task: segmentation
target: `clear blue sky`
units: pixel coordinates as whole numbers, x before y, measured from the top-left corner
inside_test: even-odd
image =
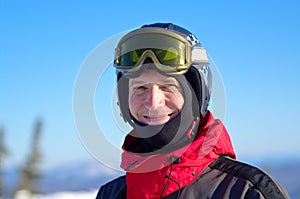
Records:
[[[296,0],[281,1],[277,0],[227,1],[153,1],[149,2],[137,1],[15,1],[1,0],[0,8],[0,124],[5,130],[5,141],[10,153],[5,165],[21,164],[28,152],[30,136],[36,119],[40,117],[45,121],[41,143],[44,155],[43,162],[45,166],[92,158],[81,143],[76,131],[73,119],[72,106],[73,86],[79,69],[84,60],[95,47],[113,35],[138,27],[146,23],[161,22],[172,22],[187,28],[196,35],[215,62],[221,74],[226,91],[226,116],[224,122],[231,136],[235,150],[240,158],[252,162],[265,158],[278,157],[299,158],[300,146],[300,128],[299,124],[300,114],[300,77],[300,47],[300,3]]]

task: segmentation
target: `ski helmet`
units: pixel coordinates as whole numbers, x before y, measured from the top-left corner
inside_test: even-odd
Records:
[[[122,77],[125,76],[136,75],[143,64],[149,61],[154,62],[158,69],[160,71],[164,74],[174,76],[178,74],[183,74],[195,93],[197,102],[196,102],[200,110],[195,111],[202,116],[207,112],[211,95],[212,81],[211,72],[209,66],[209,60],[205,50],[195,36],[187,30],[177,25],[170,23],[155,23],[153,24],[143,25],[142,27],[128,33],[120,40],[115,53],[114,65],[117,70],[118,92],[118,97],[120,109],[124,120],[131,123],[132,117],[129,111],[128,104],[128,79]],[[168,38],[169,46],[173,44],[180,46],[176,49],[171,48],[165,49],[170,53],[182,58],[174,62],[170,63],[168,59],[164,60],[155,49],[159,49],[158,46],[162,49],[167,48],[163,46],[166,40],[160,41],[160,39],[166,35]],[[180,51],[184,48],[184,52]],[[183,47],[179,45],[185,45]]]

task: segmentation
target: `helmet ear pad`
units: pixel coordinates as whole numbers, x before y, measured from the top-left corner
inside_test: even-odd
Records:
[[[132,124],[131,116],[130,114],[128,101],[129,95],[128,90],[129,92],[129,79],[123,76],[121,72],[118,72],[117,77],[117,81],[118,99],[119,100],[118,105],[119,105],[122,116],[125,122],[129,122],[131,126]]]
[[[209,91],[204,82],[202,81],[204,81],[200,71],[195,67],[193,66],[191,66],[187,72],[184,75],[195,93],[197,99],[192,99],[194,100],[198,100],[192,103],[198,105],[192,108],[198,107],[196,108],[200,108],[200,112],[203,117],[204,115],[207,111],[209,103]]]

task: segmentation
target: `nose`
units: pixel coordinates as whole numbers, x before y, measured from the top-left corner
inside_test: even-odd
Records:
[[[151,109],[155,109],[159,107],[164,105],[165,101],[164,97],[164,93],[163,92],[158,85],[154,84],[152,84],[149,90],[145,104],[146,104],[146,108]]]

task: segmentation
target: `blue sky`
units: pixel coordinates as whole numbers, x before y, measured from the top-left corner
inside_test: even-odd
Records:
[[[73,119],[72,98],[75,80],[81,65],[91,52],[100,44],[112,36],[148,23],[159,22],[172,22],[188,29],[196,35],[216,64],[222,77],[226,92],[226,116],[224,122],[231,136],[235,150],[240,158],[253,163],[270,157],[299,159],[300,145],[300,129],[299,125],[300,111],[299,74],[300,16],[299,12],[300,4],[297,0],[277,1],[262,1],[258,0],[246,1],[190,1],[183,3],[160,1],[145,2],[139,1],[38,1],[15,2],[3,0],[0,5],[0,124],[5,130],[5,142],[10,152],[6,165],[21,164],[28,152],[30,138],[34,123],[37,118],[42,118],[44,126],[41,144],[44,155],[43,165],[48,166],[73,161],[91,159],[90,155],[80,141]]]

